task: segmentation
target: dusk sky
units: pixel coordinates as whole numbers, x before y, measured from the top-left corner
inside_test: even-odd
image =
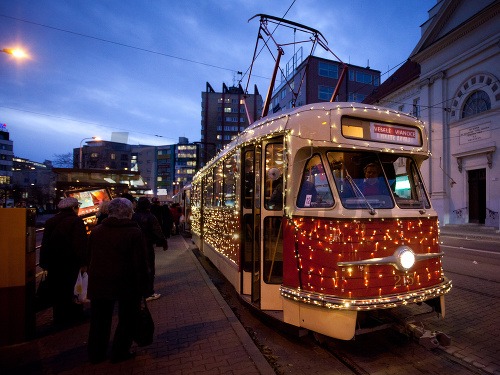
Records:
[[[420,27],[428,18],[428,11],[436,4],[436,0],[289,0],[285,1],[241,0],[224,1],[198,0],[185,1],[49,0],[2,0],[0,4],[0,49],[22,47],[30,55],[29,59],[18,61],[6,53],[0,53],[0,124],[5,124],[14,143],[14,155],[36,161],[53,160],[55,154],[65,154],[80,146],[82,139],[97,136],[110,141],[112,132],[128,132],[128,144],[163,145],[177,143],[179,137],[187,137],[190,142],[200,141],[201,121],[201,95],[208,81],[216,91],[221,91],[223,82],[229,87],[242,78],[237,72],[247,72],[253,56],[259,23],[258,19],[247,21],[259,13],[285,18],[319,30],[327,40],[329,48],[346,63],[379,70],[384,81],[389,70],[396,68],[407,59],[420,38]],[[263,63],[256,62],[250,87],[256,84],[262,96],[266,94],[273,65],[263,59]],[[246,87],[247,77],[243,76],[242,87]],[[289,61],[290,54],[282,59]]]

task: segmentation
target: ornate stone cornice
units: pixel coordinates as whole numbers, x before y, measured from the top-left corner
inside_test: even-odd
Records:
[[[483,24],[499,15],[500,13],[500,2],[494,2],[496,3],[481,12],[475,17],[444,36],[438,39],[428,46],[411,57],[412,60],[420,63],[425,60],[432,57],[433,55],[442,50],[457,42],[467,34],[478,28]]]

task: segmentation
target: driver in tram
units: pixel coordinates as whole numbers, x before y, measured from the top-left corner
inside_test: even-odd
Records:
[[[390,195],[382,173],[382,169],[379,164],[375,163],[368,163],[364,168],[364,175],[365,177],[360,187],[361,191],[365,196],[382,195]]]

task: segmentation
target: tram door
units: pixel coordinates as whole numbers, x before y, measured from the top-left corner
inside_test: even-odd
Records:
[[[261,238],[261,297],[260,308],[263,310],[282,310],[282,302],[279,289],[283,279],[283,220],[284,198],[284,157],[283,136],[263,142],[262,148],[262,205],[260,218]]]
[[[261,148],[259,144],[255,146],[247,147],[242,150],[242,157],[243,171],[241,187],[242,191],[242,212],[241,216],[242,220],[242,244],[241,248],[242,280],[242,294],[250,296],[251,302],[258,305],[260,302],[260,271],[261,265],[260,258],[260,216],[261,156]]]

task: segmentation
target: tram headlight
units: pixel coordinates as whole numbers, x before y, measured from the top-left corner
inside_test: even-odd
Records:
[[[410,247],[406,246],[401,246],[396,249],[395,255],[398,269],[405,271],[409,270],[415,263],[416,258],[414,253],[412,249]]]

